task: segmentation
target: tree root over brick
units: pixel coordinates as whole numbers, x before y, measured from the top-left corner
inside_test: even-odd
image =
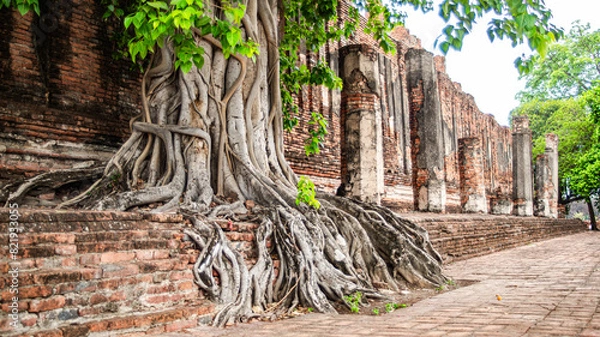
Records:
[[[359,291],[370,297],[381,297],[381,289],[399,290],[408,287],[436,287],[445,281],[441,266],[442,260],[432,247],[425,230],[382,207],[344,198],[325,195],[318,196],[321,206],[318,210],[295,204],[297,178],[283,156],[283,130],[278,48],[277,3],[265,0],[248,0],[242,29],[245,36],[259,42],[260,52],[255,63],[237,54],[225,59],[219,42],[212,37],[197,35],[197,42],[205,51],[204,66],[184,73],[174,68],[174,49],[168,38],[152,59],[150,65],[143,77],[141,93],[143,110],[140,121],[131,122],[132,134],[105,167],[101,178],[80,196],[62,205],[98,209],[130,210],[137,207],[151,208],[155,212],[180,211],[187,215],[195,226],[186,233],[201,250],[194,272],[196,283],[221,306],[212,323],[220,326],[257,316],[284,314],[299,306],[311,307],[320,312],[335,312],[334,304],[343,300],[344,296]],[[257,204],[251,211],[260,217],[260,224],[255,234],[258,261],[249,270],[241,254],[234,249],[218,225],[210,220],[219,214],[246,212],[243,205],[250,200]]]

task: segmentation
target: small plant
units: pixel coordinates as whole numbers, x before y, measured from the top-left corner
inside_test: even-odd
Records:
[[[305,151],[307,156],[320,153],[320,147],[323,143],[327,134],[328,134],[327,130],[328,124],[327,120],[321,113],[315,112],[311,112],[311,119],[307,124],[314,126],[309,129],[310,135],[306,141],[305,147]]]
[[[441,285],[438,287],[434,289],[438,292],[444,291],[445,289],[445,285]]]
[[[295,201],[297,205],[304,203],[313,208],[318,209],[320,208],[320,204],[316,197],[315,187],[313,182],[308,178],[304,176],[301,176],[297,184],[298,192],[297,196]]]
[[[404,303],[399,304],[395,303],[394,306],[395,309],[406,308],[408,307],[408,305]]]
[[[351,312],[355,313],[359,313],[360,309],[360,305],[362,297],[362,293],[358,291],[354,293],[355,294],[344,296],[344,298],[345,302],[349,305]]]
[[[117,183],[118,183],[121,177],[121,174],[119,173],[115,173],[111,175],[110,178],[111,181],[116,184]]]
[[[456,282],[454,280],[450,279],[448,281],[447,279],[445,283],[450,286],[455,286],[456,284]]]
[[[380,313],[379,308],[373,308],[372,311],[374,315],[379,315]]]
[[[395,309],[395,304],[393,303],[386,303],[385,305],[385,309],[387,313],[393,312]]]
[[[307,310],[308,313],[310,313],[314,312],[314,308],[310,307],[308,307]]]

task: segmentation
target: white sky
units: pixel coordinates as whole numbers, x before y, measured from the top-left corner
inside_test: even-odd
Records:
[[[518,81],[518,72],[513,63],[515,59],[524,53],[528,56],[531,52],[527,45],[512,48],[510,42],[496,40],[491,44],[486,33],[487,23],[482,19],[465,39],[461,52],[451,50],[446,57],[446,69],[452,80],[461,84],[464,91],[474,96],[478,106],[483,113],[493,114],[501,125],[508,125],[508,116],[510,111],[518,105],[518,101],[514,97],[524,86],[524,81]],[[554,16],[552,22],[556,25],[564,28],[567,33],[573,21],[579,20],[583,23],[590,23],[594,29],[600,28],[600,0],[545,0],[546,5],[552,10]],[[434,6],[434,11],[426,14],[410,12],[406,21],[406,26],[412,34],[420,38],[424,48],[437,54],[442,54],[438,49],[434,50],[433,45],[436,38],[440,35],[445,24],[438,14],[438,7]]]

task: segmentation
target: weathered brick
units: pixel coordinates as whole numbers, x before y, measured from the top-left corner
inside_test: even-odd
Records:
[[[55,253],[58,255],[62,255],[69,256],[75,254],[77,251],[77,246],[73,245],[62,245],[60,246],[56,246],[55,249]]]
[[[54,296],[50,298],[41,300],[32,300],[29,305],[28,311],[34,313],[52,310],[64,307],[66,302],[65,296],[59,295],[58,296]]]
[[[90,253],[86,254],[81,254],[79,258],[79,264],[84,266],[89,265],[97,265],[101,263],[101,254],[97,253]]]
[[[64,337],[63,334],[64,333],[60,330],[45,330],[47,331],[42,331],[34,333],[32,336],[35,337]]]
[[[89,334],[90,330],[88,326],[84,325],[69,325],[71,326],[62,327],[60,328],[62,332],[62,336],[65,337],[81,337],[86,336]]]
[[[117,262],[134,260],[132,259],[135,257],[135,253],[127,252],[109,252],[101,254],[100,259],[102,264],[112,264]]]
[[[18,294],[20,298],[31,298],[46,297],[50,296],[53,292],[53,291],[52,287],[43,285],[33,285],[35,286],[24,287],[20,287],[19,290],[19,294]]]
[[[140,270],[139,266],[132,264],[124,265],[112,264],[107,265],[102,265],[102,278],[125,277],[130,276],[137,275]]]
[[[165,331],[168,332],[180,331],[189,328],[195,327],[199,324],[197,319],[190,319],[188,320],[184,320],[168,324],[165,327]]]

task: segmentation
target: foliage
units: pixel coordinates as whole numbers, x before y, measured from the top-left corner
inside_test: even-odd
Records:
[[[550,23],[551,14],[542,1],[502,0],[478,0],[474,1],[444,0],[440,6],[440,15],[448,24],[443,30],[444,41],[439,44],[440,49],[445,53],[451,48],[460,50],[465,36],[470,32],[475,21],[489,13],[496,16],[489,22],[487,33],[490,40],[501,39],[507,39],[511,41],[513,46],[526,42],[532,50],[538,51],[540,55],[545,55],[548,45],[564,35],[562,30]],[[529,70],[529,66],[521,57],[514,61],[520,72],[525,72]]]
[[[32,11],[38,15],[40,15],[40,9],[39,0],[0,0],[0,10],[4,7],[12,7],[17,9],[21,15],[24,15],[31,11]]]
[[[565,99],[561,100],[540,101],[536,100],[522,104],[516,109],[511,112],[511,117],[525,115],[529,116],[533,140],[533,158],[545,151],[545,135],[550,132],[557,135],[559,139],[558,149],[559,157],[559,179],[561,183],[562,196],[575,195],[587,196],[600,186],[600,168],[594,160],[600,155],[598,123],[594,123],[593,116],[585,99]],[[582,97],[591,97],[590,93]],[[594,98],[588,98],[592,103]]]
[[[372,311],[374,315],[379,315],[380,313],[379,308],[373,308]]]
[[[324,138],[328,133],[327,131],[328,123],[321,113],[316,112],[312,112],[311,119],[308,124],[314,126],[308,130],[310,136],[307,140],[305,146],[305,151],[307,156],[320,153],[320,146],[324,140]]]
[[[345,302],[349,305],[351,312],[355,313],[359,313],[360,309],[360,305],[362,298],[362,293],[358,291],[350,295],[344,296],[344,298]]]
[[[576,21],[569,33],[562,42],[551,44],[545,57],[536,54],[527,60],[531,67],[531,72],[522,76],[526,81],[526,89],[517,95],[521,102],[526,102],[534,99],[545,100],[575,97],[580,95],[589,90],[600,81],[600,30],[591,31],[589,24],[582,24]]]
[[[304,203],[313,208],[318,209],[320,208],[320,202],[316,199],[316,195],[314,183],[310,179],[305,176],[301,176],[299,180],[297,185],[298,193],[295,201],[297,205]]]

